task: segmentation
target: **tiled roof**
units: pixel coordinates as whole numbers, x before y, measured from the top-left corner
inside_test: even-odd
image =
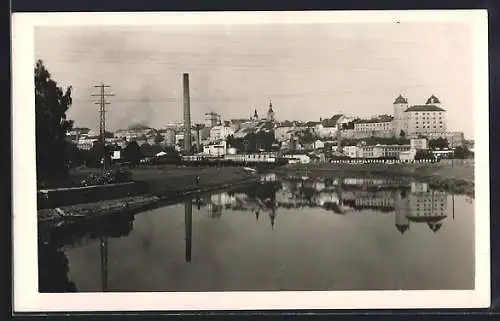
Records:
[[[407,104],[408,102],[407,98],[405,98],[400,94],[395,100],[393,104]]]
[[[439,107],[434,105],[429,104],[427,105],[417,105],[410,107],[409,108],[404,111],[406,112],[411,112],[430,111],[445,111],[445,110]]]
[[[434,95],[431,95],[431,97],[429,97],[426,103],[427,104],[440,104],[440,102],[438,98]]]
[[[344,116],[343,114],[335,114],[337,115],[333,115],[331,118],[322,120],[321,124],[322,123],[324,127],[337,127],[337,123],[340,119],[340,118]]]
[[[354,123],[359,123],[357,124],[364,123],[377,123],[390,122],[393,120],[385,119],[371,119],[367,120],[358,120]]]

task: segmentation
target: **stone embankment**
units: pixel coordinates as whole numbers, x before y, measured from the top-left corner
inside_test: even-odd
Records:
[[[115,186],[108,186],[114,192],[107,192],[106,187],[67,189],[68,199],[64,198],[64,189],[51,192],[56,196],[52,201],[48,199],[45,204],[63,204],[54,206],[46,206],[38,210],[38,221],[41,228],[53,227],[65,224],[70,224],[83,219],[89,219],[123,213],[138,212],[168,203],[190,195],[210,192],[222,189],[229,189],[233,186],[255,182],[259,179],[258,175],[239,168],[212,168],[208,169],[192,168],[166,168],[162,169],[144,169],[133,171],[134,182],[126,186],[134,191],[138,189],[132,184],[140,184],[141,195],[130,195],[130,190],[119,188],[123,195],[119,196]],[[105,195],[114,197],[106,199],[102,198],[96,201],[95,191],[101,191]],[[77,193],[89,193],[94,196],[83,197]],[[81,202],[81,200],[95,200],[93,201]],[[43,192],[50,196],[50,192]]]

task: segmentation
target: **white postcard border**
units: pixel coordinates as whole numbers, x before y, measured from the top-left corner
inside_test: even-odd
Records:
[[[417,11],[359,11],[257,12],[163,13],[17,13],[12,16],[13,102],[12,116],[13,134],[13,256],[14,286],[13,307],[15,312],[97,311],[202,310],[305,309],[364,309],[387,308],[458,308],[489,307],[490,301],[489,142],[488,81],[488,42],[486,10],[457,10],[437,11],[421,10]],[[365,23],[394,21],[407,22],[463,22],[471,24],[474,41],[474,93],[475,159],[475,218],[475,244],[476,266],[475,290],[467,291],[383,291],[277,292],[117,293],[38,294],[36,194],[34,99],[33,91],[34,45],[34,29],[38,26],[96,25],[101,26],[121,25],[134,26],[180,24],[252,24],[275,23]]]

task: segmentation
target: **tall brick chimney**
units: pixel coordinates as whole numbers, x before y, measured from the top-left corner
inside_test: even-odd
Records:
[[[183,105],[184,117],[184,152],[189,153],[191,152],[191,129],[190,108],[190,104],[189,81],[189,74],[184,72],[183,77],[183,93],[184,101]]]

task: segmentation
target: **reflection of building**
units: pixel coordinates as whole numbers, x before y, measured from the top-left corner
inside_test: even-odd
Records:
[[[412,193],[427,192],[428,190],[428,185],[427,183],[417,182],[411,182],[410,186],[411,190]]]
[[[397,229],[402,233],[409,229],[410,225],[410,222],[419,223],[426,223],[432,231],[436,232],[442,227],[442,220],[447,217],[447,195],[445,192],[433,191],[427,191],[427,186],[425,185],[412,184],[412,192],[408,195],[403,195],[397,191],[396,196],[396,210],[395,217]]]
[[[210,202],[210,203],[207,204],[208,213],[210,217],[214,218],[218,218],[222,216],[222,214],[223,206],[214,204]]]

